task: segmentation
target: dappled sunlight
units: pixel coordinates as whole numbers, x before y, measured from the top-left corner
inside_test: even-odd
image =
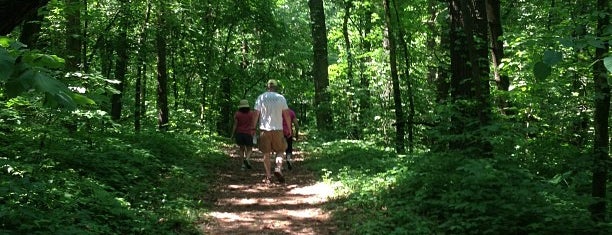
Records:
[[[332,187],[324,183],[315,182],[313,173],[300,168],[298,164],[304,159],[296,155],[295,160],[297,167],[291,171],[283,171],[288,182],[284,184],[275,183],[267,184],[260,182],[264,175],[263,167],[260,154],[256,153],[251,160],[254,170],[239,170],[240,158],[233,154],[231,158],[235,168],[223,170],[219,175],[220,184],[216,192],[213,211],[209,215],[210,222],[201,224],[201,229],[209,234],[331,234],[336,228],[331,225],[329,213],[320,208],[333,195],[334,191]]]

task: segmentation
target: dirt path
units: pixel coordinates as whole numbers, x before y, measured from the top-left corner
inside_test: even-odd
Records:
[[[329,214],[320,208],[332,193],[332,189],[324,184],[316,183],[314,174],[301,167],[302,155],[298,150],[295,153],[293,170],[283,170],[286,182],[282,184],[273,179],[273,183],[269,184],[261,183],[265,176],[263,166],[261,152],[255,151],[251,160],[252,170],[240,170],[241,162],[236,153],[236,147],[227,151],[232,163],[226,169],[222,169],[218,175],[217,194],[213,196],[215,204],[211,217],[201,227],[205,234],[221,235],[258,234],[274,235],[279,234],[299,234],[310,235],[335,234],[336,228],[329,220]]]

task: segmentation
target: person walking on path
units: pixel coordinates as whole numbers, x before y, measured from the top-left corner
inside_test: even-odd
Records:
[[[289,123],[289,109],[285,97],[276,92],[278,87],[278,82],[272,79],[267,82],[267,91],[258,96],[255,102],[255,117],[251,127],[255,127],[259,121],[260,136],[259,137],[259,149],[263,154],[263,159],[266,176],[264,182],[269,184],[271,177],[271,169],[270,156],[272,152],[276,153],[275,160],[276,166],[274,169],[274,174],[280,183],[284,183],[285,179],[282,173],[283,154],[286,150],[287,146],[283,133],[283,119],[289,128],[288,131],[291,135],[291,123]]]
[[[297,141],[299,133],[299,127],[295,112],[291,109],[288,110],[289,114],[290,121],[288,123],[285,119],[285,116],[283,116],[283,131],[285,139],[287,143],[287,147],[285,153],[285,159],[289,170],[292,170],[293,166],[292,164],[293,150],[293,145],[294,137],[296,141]],[[288,126],[289,123],[293,126],[294,130],[291,130],[291,126]]]
[[[249,161],[252,153],[253,141],[253,137],[256,129],[252,128],[253,119],[255,119],[255,114],[250,108],[249,104],[247,100],[240,100],[238,107],[238,111],[235,112],[234,117],[234,121],[232,129],[232,138],[235,136],[236,143],[239,147],[239,154],[242,159],[242,169],[250,169],[252,168]]]

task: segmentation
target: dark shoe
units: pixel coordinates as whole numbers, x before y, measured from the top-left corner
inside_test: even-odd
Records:
[[[282,183],[286,182],[285,181],[283,174],[280,171],[280,169],[278,169],[274,171],[274,174],[279,182]]]
[[[249,162],[248,160],[244,159],[243,162],[243,167],[245,167],[247,169],[252,169],[252,167]]]
[[[270,184],[271,182],[270,178],[269,177],[265,177],[262,181],[262,183],[266,184]]]
[[[286,159],[288,170],[292,170],[293,169],[291,157],[292,157],[292,155],[288,155],[287,154]]]

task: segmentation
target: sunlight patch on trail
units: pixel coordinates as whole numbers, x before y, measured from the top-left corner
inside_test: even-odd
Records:
[[[312,185],[303,187],[295,188],[288,192],[288,194],[309,195],[317,195],[322,198],[326,199],[333,196],[334,195],[334,191],[333,187],[328,184],[320,182],[319,183]]]

